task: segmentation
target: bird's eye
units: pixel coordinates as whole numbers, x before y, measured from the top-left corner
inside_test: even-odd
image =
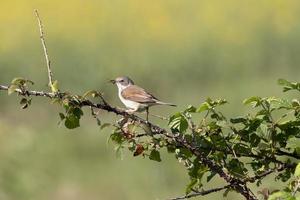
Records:
[[[120,80],[120,82],[124,82],[124,80]]]

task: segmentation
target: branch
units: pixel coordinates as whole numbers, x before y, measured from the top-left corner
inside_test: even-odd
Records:
[[[257,175],[252,176],[254,177],[250,177],[244,180],[247,182],[252,182],[252,183],[265,177],[266,176],[275,172],[279,172],[284,170],[287,169],[291,168],[293,169],[296,167],[292,164],[289,164],[283,163],[278,167],[276,167],[272,169],[268,169],[265,171]]]
[[[54,98],[58,95],[51,93],[49,93],[41,91],[32,91],[17,89],[15,89],[15,93],[16,91],[19,95],[24,96],[41,96],[50,98]],[[9,88],[9,86],[0,85],[0,90],[8,90]]]
[[[252,193],[250,189],[246,186],[246,182],[242,181],[231,176],[225,172],[223,168],[210,159],[199,149],[195,147],[183,138],[178,134],[169,133],[168,131],[141,118],[136,115],[128,113],[124,110],[110,106],[108,103],[100,103],[96,104],[88,100],[83,100],[76,103],[78,106],[82,107],[86,106],[100,109],[120,115],[126,118],[130,118],[132,120],[149,127],[152,136],[156,134],[162,134],[166,137],[172,139],[177,144],[182,146],[186,148],[192,152],[197,158],[198,156],[199,161],[208,166],[211,170],[215,172],[221,177],[228,183],[231,184],[231,187],[238,192],[243,195],[246,199],[251,200],[255,200],[257,199]],[[15,90],[19,95],[26,96],[44,96],[52,99],[55,98],[63,98],[65,93],[58,92],[54,94],[52,93],[33,91],[23,90],[17,89]],[[8,90],[8,86],[0,86],[0,90]]]
[[[169,200],[179,200],[191,198],[199,196],[203,196],[211,193],[220,191],[231,187],[230,185],[226,185],[226,186],[216,188],[208,190],[199,191],[195,192],[194,193],[179,197],[172,198]]]
[[[47,66],[48,76],[49,81],[48,85],[50,88],[53,84],[53,75],[51,69],[51,62],[48,55],[48,51],[46,46],[44,34],[42,21],[41,20],[37,9],[33,12],[35,12],[36,17],[38,21],[39,29],[40,33],[40,37],[43,48],[45,58]]]

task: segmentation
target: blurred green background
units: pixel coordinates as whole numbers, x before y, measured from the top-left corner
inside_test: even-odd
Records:
[[[0,0],[0,84],[8,84],[15,77],[25,77],[35,82],[34,89],[47,90],[47,74],[36,19],[32,10],[38,9],[45,27],[47,43],[55,79],[59,80],[60,89],[80,94],[93,88],[104,92],[106,99],[114,105],[122,106],[117,97],[115,87],[107,84],[107,80],[122,75],[127,75],[161,99],[178,104],[180,110],[190,104],[197,105],[207,97],[225,97],[230,103],[224,107],[224,111],[228,116],[241,115],[248,111],[241,103],[244,98],[254,95],[269,96],[284,96],[276,83],[277,78],[285,78],[299,81],[300,45],[300,2],[296,0],[184,0],[147,1],[133,0],[72,0],[67,1],[51,0]],[[42,200],[120,199],[124,200],[141,199],[165,199],[183,194],[188,180],[184,167],[168,154],[162,154],[163,163],[157,163],[141,158],[134,158],[126,152],[123,160],[116,157],[111,143],[107,143],[110,129],[101,132],[87,110],[80,128],[71,131],[57,125],[59,108],[55,105],[50,105],[47,99],[33,98],[33,106],[26,110],[21,110],[17,98],[0,92],[0,199],[13,200]],[[173,108],[155,107],[150,112],[167,116],[177,110]],[[101,112],[102,122],[119,119],[117,116]],[[222,194],[215,194],[200,199],[223,199]],[[228,199],[240,199],[241,196],[229,193]],[[167,124],[156,119],[151,119],[160,124]]]

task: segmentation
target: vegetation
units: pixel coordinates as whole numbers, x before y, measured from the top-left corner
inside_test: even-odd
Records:
[[[283,13],[278,2],[271,5],[261,6],[266,16],[274,16],[274,26],[261,30],[253,27],[256,22],[243,23],[242,33],[230,34],[230,27],[240,24],[234,20],[228,22],[229,14],[222,20],[217,17],[206,21],[201,16],[209,16],[209,8],[201,6],[207,12],[200,12],[201,23],[195,35],[195,30],[186,33],[189,39],[188,48],[181,57],[173,56],[182,53],[183,49],[174,49],[171,44],[182,46],[187,43],[183,35],[177,34],[177,38],[155,34],[169,32],[156,30],[160,27],[174,31],[174,27],[164,25],[173,24],[176,18],[172,18],[173,22],[160,21],[162,25],[149,23],[150,37],[156,41],[170,39],[169,44],[166,40],[160,47],[148,41],[151,45],[143,43],[145,50],[141,53],[151,57],[136,56],[137,49],[129,51],[127,63],[121,57],[122,51],[116,52],[111,43],[100,45],[102,50],[92,48],[86,52],[72,49],[77,45],[86,49],[94,42],[89,36],[90,42],[84,36],[78,36],[79,30],[73,25],[72,34],[64,34],[75,38],[71,48],[59,46],[53,48],[53,41],[50,51],[55,58],[56,66],[62,66],[54,70],[56,76],[59,80],[60,88],[56,81],[51,84],[50,92],[34,94],[49,94],[60,107],[60,124],[70,128],[79,128],[72,132],[83,132],[82,127],[90,126],[88,122],[83,123],[84,117],[89,110],[83,108],[93,106],[92,115],[101,129],[111,125],[114,130],[110,139],[116,142],[116,150],[120,155],[126,147],[137,157],[148,157],[152,160],[160,161],[161,166],[166,160],[165,148],[172,155],[176,156],[186,167],[191,183],[186,195],[195,196],[215,191],[231,191],[236,188],[229,186],[220,175],[213,176],[213,170],[201,161],[199,166],[195,165],[197,158],[195,154],[185,147],[180,147],[181,143],[168,136],[177,136],[201,149],[202,156],[212,161],[234,180],[247,182],[247,187],[251,188],[253,195],[258,196],[252,183],[263,182],[259,187],[263,197],[281,195],[283,199],[288,195],[292,198],[297,195],[297,174],[295,170],[298,157],[297,146],[297,100],[292,100],[291,94],[298,96],[295,92],[287,94],[282,98],[269,98],[253,97],[248,100],[249,104],[255,106],[249,112],[249,105],[242,109],[236,102],[247,95],[262,95],[268,91],[268,95],[273,95],[274,89],[261,87],[261,83],[269,83],[272,78],[280,76],[297,78],[297,57],[293,57],[297,51],[295,27],[297,27],[297,22]],[[149,124],[144,124],[141,118],[124,113],[123,110],[116,109],[125,119],[115,123],[113,117],[108,117],[102,112],[98,115],[98,108],[109,108],[111,104],[104,106],[103,96],[107,102],[112,102],[112,95],[104,84],[104,78],[129,72],[142,80],[147,87],[160,84],[160,81],[166,81],[167,85],[175,85],[171,80],[182,83],[175,91],[165,86],[155,92],[167,96],[171,93],[178,94],[177,103],[183,105],[190,103],[197,105],[200,96],[229,96],[230,105],[223,99],[211,98],[197,106],[180,107],[181,112],[171,115],[168,122],[153,119],[153,122],[169,134],[156,134]],[[35,108],[44,108],[45,102],[32,98],[33,94],[25,92],[38,90],[42,78],[35,68],[36,63],[32,65],[28,50],[24,51],[20,47],[20,54],[15,51],[2,55],[1,61],[3,68],[0,79],[4,82],[17,74],[26,77],[34,78],[36,84],[32,86],[29,80],[22,78],[15,78],[9,87],[3,86],[2,89],[22,94],[21,103],[23,108],[30,108],[31,103],[35,103],[30,111],[23,112],[24,120],[39,118]],[[22,186],[23,176],[1,175],[2,179],[12,181],[3,189],[10,194],[20,193],[23,197],[24,191],[35,191],[34,187]],[[1,103],[4,116],[14,115],[12,97],[2,97]],[[274,190],[282,188],[278,185],[274,186],[271,180],[276,176],[279,183],[287,179],[288,188],[279,192]],[[69,138],[62,143],[64,147],[60,153],[62,160],[67,159],[68,155],[80,154],[79,150],[69,154],[65,154]],[[141,41],[143,37],[124,33],[124,41]],[[292,83],[281,80],[280,82],[285,87],[297,92],[297,83]],[[99,84],[104,95],[97,91],[81,92],[85,89]],[[253,13],[254,6],[240,11],[246,19]],[[290,4],[286,8],[292,15],[297,13],[297,6]],[[108,70],[96,77],[94,65]],[[148,77],[147,64],[153,66],[154,79]],[[266,27],[262,16],[258,15],[259,27]],[[208,34],[211,28],[217,35],[203,36],[201,30]],[[79,66],[84,66],[83,72],[73,73],[73,66],[80,70]],[[241,74],[242,77],[256,77],[248,83],[249,79],[243,80],[235,74]],[[101,41],[116,41],[118,35],[107,40],[99,36]],[[74,83],[79,80],[88,80],[77,87]],[[162,8],[156,17],[161,18],[165,15]],[[86,31],[92,29],[87,23],[82,23]],[[52,120],[45,120],[44,126],[54,124]],[[113,64],[106,60],[105,56],[117,61]],[[7,120],[16,124],[23,123],[13,121],[15,115]],[[86,56],[91,52],[98,52],[91,55],[98,61]],[[210,42],[203,44],[202,38],[209,38]],[[133,67],[143,65],[147,66],[141,70]],[[151,11],[156,10],[155,6],[147,5]],[[76,95],[66,90],[75,91],[83,95]],[[244,115],[239,117],[232,117],[232,113]],[[258,54],[253,54],[257,49],[256,45],[260,45]],[[2,122],[2,134],[5,130],[5,122]],[[7,165],[7,170],[1,170],[5,175],[11,165]],[[224,15],[228,9],[219,8]],[[132,44],[140,51],[138,42]],[[15,59],[15,53],[24,55]],[[199,43],[193,46],[195,39],[199,39]],[[10,66],[19,66],[18,71]],[[180,70],[180,66],[186,66],[185,70]],[[95,156],[94,161],[103,159]],[[247,138],[246,132],[254,138]],[[173,196],[174,194],[163,193],[167,196]],[[214,177],[206,183],[210,175]],[[30,51],[34,45],[30,42]],[[159,79],[154,73],[160,73]],[[247,157],[243,154],[249,154],[253,157]],[[182,25],[189,24],[182,20]],[[230,56],[223,53],[230,51]],[[187,91],[183,98],[182,91]],[[269,179],[264,182],[264,175]],[[89,143],[95,144],[92,138]],[[83,145],[78,142],[77,148]],[[175,27],[183,31],[181,26]],[[159,54],[154,52],[160,48]],[[96,131],[94,127],[88,131]],[[27,157],[19,153],[19,157]],[[72,163],[78,164],[80,159]],[[7,174],[15,174],[16,170]],[[60,33],[54,40],[61,37]],[[80,137],[74,134],[70,137]],[[55,163],[57,158],[51,158]],[[9,160],[4,157],[1,161]],[[184,191],[177,190],[177,194]],[[222,88],[217,86],[225,84]],[[67,168],[73,169],[69,164]],[[124,65],[126,70],[122,72]],[[64,76],[70,73],[70,77]],[[237,85],[243,85],[242,89]],[[5,105],[11,105],[7,109]],[[84,40],[83,45],[79,42]],[[96,101],[91,99],[97,97]],[[104,31],[103,26],[100,31]],[[39,132],[47,131],[43,129]]]

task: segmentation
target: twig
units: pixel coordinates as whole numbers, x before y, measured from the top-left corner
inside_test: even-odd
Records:
[[[172,198],[169,200],[179,200],[191,198],[198,196],[203,196],[211,193],[220,191],[231,187],[230,185],[226,185],[226,186],[216,188],[208,190],[199,191],[198,193],[198,191],[184,196]]]
[[[292,164],[287,164],[283,163],[281,164],[277,167],[272,169],[268,169],[265,171],[259,174],[252,176],[254,177],[250,177],[244,180],[247,182],[256,182],[254,181],[259,180],[270,174],[277,172],[283,171],[283,170],[291,168],[293,169],[296,167]]]
[[[48,55],[48,51],[46,46],[44,34],[42,21],[41,20],[37,9],[34,10],[37,19],[38,21],[40,36],[40,37],[42,44],[45,58],[47,66],[48,76],[49,81],[48,85],[50,88],[53,84],[53,75],[51,69],[51,62]]]
[[[15,89],[15,93],[16,91],[19,95],[26,96],[42,96],[52,98],[58,97],[58,94],[55,94],[42,91],[32,91],[17,89]],[[9,88],[9,86],[6,86],[0,85],[0,90],[8,90]],[[62,93],[61,94],[62,96]]]

